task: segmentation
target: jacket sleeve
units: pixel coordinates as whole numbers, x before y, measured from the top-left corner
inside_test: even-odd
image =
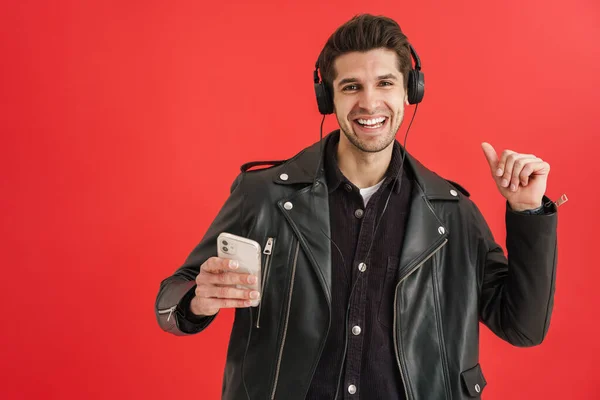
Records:
[[[202,318],[192,315],[189,309],[190,303],[195,291],[195,280],[203,263],[209,258],[217,255],[217,240],[219,233],[224,232],[245,236],[242,231],[244,210],[244,193],[242,189],[243,173],[236,178],[231,187],[230,195],[213,221],[202,239],[189,255],[182,266],[177,269],[173,274],[162,281],[155,302],[155,313],[159,325],[164,331],[179,335],[195,334],[207,328],[216,316]]]
[[[530,215],[513,211],[507,203],[506,216],[506,244],[508,260],[501,247],[496,243],[488,226],[479,212],[477,214],[483,233],[483,240],[480,257],[482,270],[481,277],[480,320],[500,338],[516,346],[525,347],[539,345],[543,340],[548,330],[553,307],[557,261],[557,214],[556,205],[545,196],[543,200],[544,209],[542,214]]]

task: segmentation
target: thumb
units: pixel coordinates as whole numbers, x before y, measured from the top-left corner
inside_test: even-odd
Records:
[[[483,142],[482,145],[481,145],[485,156],[492,171],[494,173],[499,161],[498,156],[493,146],[486,142]]]

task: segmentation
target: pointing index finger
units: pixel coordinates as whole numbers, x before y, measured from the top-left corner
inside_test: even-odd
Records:
[[[481,145],[485,156],[487,160],[491,170],[498,176],[499,171],[497,170],[493,171],[498,167],[498,156],[493,146],[487,142],[483,142],[482,145]]]

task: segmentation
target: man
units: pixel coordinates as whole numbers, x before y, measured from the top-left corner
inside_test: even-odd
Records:
[[[486,384],[478,360],[478,332],[480,320],[501,338],[517,346],[533,346],[541,343],[547,333],[553,301],[556,260],[556,205],[544,196],[550,166],[533,155],[505,151],[499,156],[489,143],[482,145],[494,181],[507,202],[506,217],[508,261],[466,190],[428,170],[402,148],[395,138],[404,115],[405,104],[417,102],[409,45],[398,25],[389,18],[361,15],[344,24],[329,38],[317,63],[340,128],[289,160],[261,170],[247,171],[248,164],[232,185],[231,194],[207,232],[181,268],[162,282],[156,302],[157,321],[164,330],[179,335],[198,333],[208,327],[220,309],[236,307],[223,384],[223,399],[463,399],[479,397]],[[222,231],[253,239],[264,246],[270,237],[272,246],[268,275],[263,277],[262,293],[236,288],[235,284],[253,284],[257,277],[236,273],[236,265],[216,257],[216,239]],[[258,308],[249,307],[250,300],[261,297]]]

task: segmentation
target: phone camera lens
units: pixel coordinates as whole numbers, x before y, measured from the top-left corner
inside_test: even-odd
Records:
[[[224,240],[222,242],[223,245],[227,246],[228,244],[228,242]]]
[[[228,252],[228,248],[225,246],[224,245],[223,250],[224,252]]]

